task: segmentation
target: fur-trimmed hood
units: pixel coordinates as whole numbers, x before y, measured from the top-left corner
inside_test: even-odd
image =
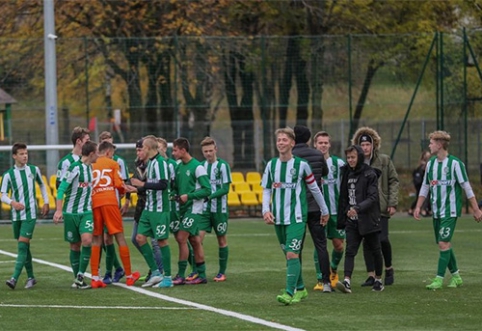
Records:
[[[380,149],[381,145],[381,138],[377,132],[377,131],[369,127],[360,127],[354,134],[352,138],[351,143],[354,145],[360,145],[360,138],[364,135],[368,135],[372,138],[373,142],[373,151],[377,153]]]

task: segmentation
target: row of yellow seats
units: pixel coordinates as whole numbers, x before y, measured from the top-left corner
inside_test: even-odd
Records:
[[[247,172],[246,175],[246,179],[242,172],[232,172],[231,174],[232,180],[232,184],[237,185],[235,184],[242,183],[247,183],[251,185],[258,184],[262,183],[261,182],[261,177],[260,173],[256,172]]]
[[[262,204],[262,192],[258,193],[256,193],[252,191],[246,192],[239,194],[231,190],[228,194],[228,206],[232,207],[241,206],[257,206]]]

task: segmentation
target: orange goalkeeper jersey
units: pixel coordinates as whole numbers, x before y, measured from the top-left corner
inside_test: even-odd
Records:
[[[117,162],[105,156],[102,156],[98,158],[97,162],[92,164],[93,168],[93,184],[92,207],[94,208],[106,205],[119,205],[119,196],[125,193],[124,183],[120,175],[120,168]]]

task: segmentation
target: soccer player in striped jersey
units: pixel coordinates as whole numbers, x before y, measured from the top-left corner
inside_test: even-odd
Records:
[[[292,150],[295,144],[295,134],[291,128],[283,128],[276,131],[276,146],[280,156],[272,159],[266,165],[261,184],[263,188],[263,205],[262,212],[265,223],[269,225],[275,224],[275,230],[278,240],[287,260],[286,287],[283,293],[277,296],[277,301],[286,305],[299,302],[307,297],[308,293],[303,282],[299,254],[306,228],[307,215],[308,211],[306,193],[307,188],[309,189],[320,208],[321,216],[320,223],[325,225],[329,217],[329,213],[322,194],[317,184],[307,161],[293,155]]]
[[[232,180],[231,177],[231,170],[229,164],[225,161],[217,157],[217,149],[216,142],[210,137],[206,137],[201,143],[202,152],[206,160],[202,163],[209,177],[211,188],[211,195],[209,196],[205,205],[207,216],[203,218],[200,224],[200,231],[201,241],[203,241],[206,232],[211,233],[212,229],[215,231],[218,243],[219,269],[218,274],[212,279],[216,282],[221,282],[226,280],[226,270],[228,259],[228,247],[226,235],[227,235],[229,211],[228,209],[227,198]]]
[[[90,140],[89,130],[85,128],[79,127],[75,127],[72,132],[71,137],[73,148],[72,152],[68,154],[61,159],[58,164],[57,176],[56,181],[57,190],[62,180],[69,168],[71,164],[77,161],[81,158],[82,151],[82,147],[86,142]]]
[[[70,245],[70,261],[75,280],[71,288],[86,289],[91,287],[84,282],[84,274],[90,261],[93,227],[94,227],[92,209],[92,190],[93,180],[92,163],[95,163],[98,157],[97,144],[88,140],[82,147],[82,156],[80,160],[72,163],[62,180],[61,184],[58,188],[56,210],[53,220],[56,225],[63,217],[64,221],[64,238]]]
[[[208,177],[205,169],[200,162],[191,156],[189,152],[190,148],[189,141],[185,138],[177,138],[173,143],[173,149],[172,153],[175,159],[181,161],[176,168],[176,174],[175,183],[173,191],[174,197],[179,201],[180,207],[180,215],[179,222],[174,224],[172,228],[179,246],[179,258],[178,265],[179,269],[178,273],[173,281],[174,285],[189,284],[203,284],[207,283],[205,268],[204,252],[199,231],[199,224],[205,216],[204,213],[204,200],[211,194],[211,190]],[[188,281],[184,278],[189,258],[188,239],[192,246],[194,253],[195,266],[198,277]]]
[[[314,135],[314,147],[322,153],[327,163],[329,174],[322,179],[324,197],[330,214],[330,218],[326,226],[327,238],[331,240],[333,245],[333,249],[331,257],[331,269],[330,280],[332,288],[335,288],[339,280],[339,277],[337,272],[338,266],[343,256],[345,234],[345,230],[341,229],[337,229],[337,212],[341,178],[341,167],[346,164],[341,158],[330,154],[331,142],[331,137],[326,131],[320,131]],[[315,265],[318,275],[320,272],[315,250]],[[322,290],[322,286],[318,283],[315,287],[315,290]]]
[[[48,197],[45,184],[43,181],[41,173],[38,167],[28,164],[28,155],[27,146],[22,143],[15,143],[12,147],[12,155],[15,162],[14,166],[8,170],[3,174],[0,191],[1,195],[1,201],[11,206],[11,217],[14,237],[17,241],[17,256],[14,271],[12,276],[6,283],[11,289],[15,289],[16,284],[23,268],[25,266],[28,278],[26,282],[25,288],[32,288],[37,282],[34,276],[33,270],[32,257],[30,249],[30,241],[32,238],[36,223],[37,215],[36,183],[39,185],[44,203],[41,213],[43,217],[49,212]]]
[[[427,285],[427,289],[434,290],[442,288],[445,274],[447,267],[452,276],[447,287],[454,288],[461,286],[463,282],[459,272],[455,255],[451,246],[451,240],[454,233],[457,220],[461,215],[463,201],[461,191],[464,190],[473,212],[474,219],[479,223],[482,219],[482,213],[478,206],[476,198],[470,185],[464,163],[456,157],[449,154],[448,149],[451,137],[446,131],[434,131],[429,136],[430,141],[429,148],[433,156],[427,164],[422,186],[414,213],[415,219],[420,220],[420,210],[429,192],[432,206],[434,231],[436,241],[440,250],[437,273],[431,284]]]
[[[168,241],[170,224],[170,212],[169,187],[170,175],[168,165],[157,150],[158,144],[155,138],[147,137],[143,139],[143,151],[148,157],[147,174],[145,182],[135,178],[131,178],[132,190],[134,193],[139,188],[146,190],[146,200],[144,209],[139,220],[136,239],[143,256],[151,271],[151,276],[141,287],[156,286],[160,288],[168,288],[173,286],[171,274],[171,253]],[[147,237],[156,239],[160,248],[164,270],[164,276],[162,275],[154,258],[151,246],[147,241]]]

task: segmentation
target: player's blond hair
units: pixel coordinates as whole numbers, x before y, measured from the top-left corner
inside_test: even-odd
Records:
[[[287,128],[280,128],[275,131],[275,134],[276,138],[279,134],[284,134],[288,136],[288,137],[294,141],[295,141],[295,134],[293,129],[289,127],[285,127]]]
[[[157,144],[161,144],[163,147],[163,148],[167,149],[168,145],[167,141],[163,138],[161,137],[157,137],[156,140],[159,143]]]
[[[145,136],[143,140],[143,144],[144,144],[151,150],[157,150],[158,146],[157,138],[153,136]]]
[[[202,140],[200,144],[201,146],[202,147],[210,145],[214,145],[214,147],[216,147],[216,143],[214,139],[208,136],[206,137]]]
[[[451,137],[449,133],[445,131],[439,130],[437,131],[435,131],[429,134],[429,139],[437,141],[441,143],[444,150],[447,150],[451,139]]]
[[[331,137],[328,132],[324,131],[320,131],[316,133],[313,138],[313,143],[316,143],[317,138],[320,137],[328,137],[328,138],[331,143]]]

